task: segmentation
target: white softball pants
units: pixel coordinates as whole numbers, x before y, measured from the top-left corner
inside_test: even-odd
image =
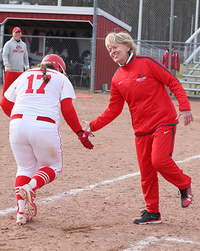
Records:
[[[38,168],[48,167],[52,168],[55,172],[56,176],[62,171],[62,143],[60,134],[59,129],[57,124],[44,121],[37,120],[37,116],[31,115],[23,115],[23,117],[16,119],[12,119],[10,123],[10,132],[9,137],[11,146],[18,168],[16,176],[26,176],[32,178],[36,172]]]

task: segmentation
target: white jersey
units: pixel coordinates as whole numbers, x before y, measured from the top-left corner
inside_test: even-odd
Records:
[[[68,98],[72,98],[73,102],[76,98],[75,93],[73,87],[71,83],[66,76],[59,72],[48,68],[45,74],[49,76],[50,80],[47,84],[43,82],[43,74],[38,67],[25,72],[17,78],[7,90],[4,95],[10,101],[15,102],[14,106],[11,113],[11,117],[15,114],[25,114],[39,116],[48,117],[54,120],[59,126],[60,118],[59,112],[60,110],[60,103],[62,99]]]

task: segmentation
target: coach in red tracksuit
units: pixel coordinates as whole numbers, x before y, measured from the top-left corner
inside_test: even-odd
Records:
[[[171,55],[171,72],[176,78],[176,71],[180,72],[180,58],[178,53],[175,49],[174,51],[174,47],[172,44]],[[169,64],[169,51],[170,47],[167,48],[169,49],[165,51],[163,55],[162,62],[162,63],[168,70]]]
[[[192,201],[193,197],[191,189],[191,178],[183,173],[176,164],[172,158],[176,128],[180,115],[184,116],[184,124],[187,125],[193,120],[189,102],[185,92],[181,84],[163,65],[153,58],[149,56],[136,56],[136,46],[128,33],[122,32],[117,33],[110,33],[106,38],[106,46],[112,59],[121,66],[113,76],[111,86],[111,93],[110,102],[108,107],[101,116],[91,122],[84,121],[86,130],[91,131],[97,131],[111,122],[121,113],[126,100],[128,104],[132,119],[132,124],[135,134],[135,141],[138,159],[141,175],[141,183],[146,205],[146,210],[142,211],[142,216],[133,220],[135,224],[161,223],[161,216],[159,210],[159,190],[157,173],[159,172],[165,179],[173,184],[180,189],[182,207],[188,207]],[[177,115],[176,110],[166,88],[166,85],[173,92],[179,103],[179,115]]]

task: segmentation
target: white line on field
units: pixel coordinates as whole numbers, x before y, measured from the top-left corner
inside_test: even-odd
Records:
[[[176,163],[181,163],[191,161],[189,160],[200,158],[200,155],[195,155],[197,156],[192,156],[183,160],[176,161]]]
[[[140,175],[140,172],[136,172],[130,174],[124,175],[114,179],[111,179],[107,180],[87,186],[83,188],[77,189],[73,189],[69,191],[67,191],[57,195],[48,197],[44,199],[40,202],[38,202],[38,204],[42,204],[48,202],[52,202],[59,199],[63,197],[66,197],[71,195],[75,195],[82,192],[91,190],[102,185],[109,184],[118,181],[135,176]],[[0,216],[3,215],[5,215],[13,212],[17,210],[17,207],[11,207],[0,211]],[[176,163],[180,163],[187,162],[193,159],[200,158],[200,155],[196,155],[185,159],[184,160],[176,161]]]
[[[164,240],[165,241],[181,243],[186,243],[191,244],[198,245],[200,244],[199,242],[195,242],[183,239],[184,238],[178,238],[162,237],[161,238],[153,237],[152,236],[147,238],[143,240],[142,240],[137,243],[133,245],[133,244],[130,245],[131,247],[127,249],[122,250],[125,251],[132,251],[141,250],[152,244],[156,244],[154,243],[162,241]]]
[[[91,190],[95,188],[95,187],[99,187],[99,186],[111,183],[135,176],[140,175],[140,172],[135,172],[130,174],[124,175],[114,179],[107,180],[87,186],[83,188],[77,189],[73,189],[69,191],[67,191],[57,195],[48,197],[44,199],[40,202],[36,203],[38,204],[42,204],[48,202],[54,202],[54,201],[64,197],[66,197],[70,195],[75,195],[82,192]],[[0,211],[0,215],[5,215],[9,213],[13,212],[17,210],[17,207],[14,207],[10,208],[3,210]]]

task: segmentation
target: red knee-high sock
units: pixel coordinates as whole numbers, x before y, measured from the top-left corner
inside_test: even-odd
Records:
[[[17,201],[17,208],[18,206],[17,212],[24,212],[25,208],[24,210],[24,204],[23,199],[19,194],[19,188],[24,185],[29,183],[31,179],[32,178],[30,178],[26,176],[17,176],[15,182],[15,190]]]
[[[23,200],[21,196],[19,194],[19,188],[24,185],[29,183],[31,179],[32,178],[30,178],[26,176],[17,176],[15,182],[15,190],[17,201],[21,199],[22,200]]]
[[[32,179],[36,180],[36,186],[34,187],[32,187],[33,192],[34,191],[39,188],[40,188],[45,185],[51,182],[55,179],[56,176],[54,171],[53,169],[48,167],[44,167],[44,168],[39,169],[35,174]]]

